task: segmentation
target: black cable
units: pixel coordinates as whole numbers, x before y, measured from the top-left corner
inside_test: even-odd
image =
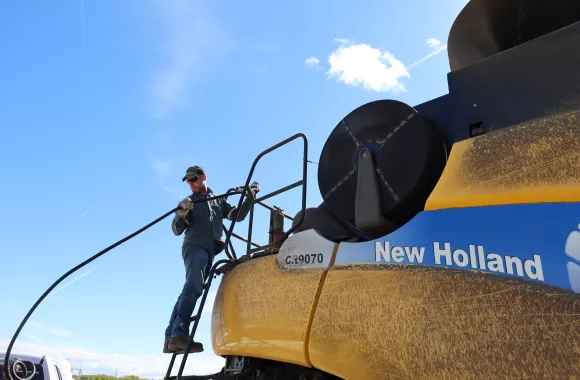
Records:
[[[12,338],[7,350],[4,362],[4,370],[6,375],[6,379],[14,380],[11,375],[9,369],[9,360],[11,351],[16,340],[22,329],[32,314],[49,293],[68,276],[101,256],[114,248],[136,236],[159,222],[178,210],[181,207],[176,207],[142,228],[115,243],[96,254],[70,270],[60,277],[56,282],[52,284],[36,302],[26,315]],[[231,189],[226,193],[221,195],[193,201],[194,204],[227,197],[238,192],[236,189]]]

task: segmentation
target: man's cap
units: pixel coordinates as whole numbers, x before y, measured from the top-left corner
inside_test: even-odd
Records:
[[[203,169],[201,167],[197,166],[192,166],[187,169],[186,172],[185,176],[182,178],[182,182],[186,180],[188,178],[197,177],[202,175],[205,174]]]

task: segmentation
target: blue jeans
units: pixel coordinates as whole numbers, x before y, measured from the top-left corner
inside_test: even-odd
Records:
[[[198,245],[182,245],[182,255],[186,272],[186,280],[181,293],[178,298],[171,315],[170,320],[165,332],[165,338],[168,339],[172,337],[183,336],[187,336],[189,333],[190,320],[197,300],[202,293],[206,267],[209,260],[209,252],[204,248]]]

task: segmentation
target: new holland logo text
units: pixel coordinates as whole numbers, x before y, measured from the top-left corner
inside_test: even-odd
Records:
[[[445,243],[433,242],[431,253],[433,260],[427,260],[437,265],[474,269],[492,272],[505,273],[535,280],[544,281],[541,259],[540,255],[534,254],[531,258],[523,259],[513,256],[499,254],[485,251],[484,247],[480,245],[468,245],[467,250],[459,249],[452,249],[451,243]],[[383,242],[375,242],[375,261],[379,262],[410,263],[423,264],[425,260],[426,247],[406,246],[391,246],[390,241]]]

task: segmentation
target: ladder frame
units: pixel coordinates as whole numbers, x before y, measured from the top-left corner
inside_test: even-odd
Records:
[[[275,247],[280,245],[297,228],[301,225],[304,219],[306,207],[308,151],[308,138],[302,133],[297,133],[260,153],[255,159],[248,175],[237,206],[239,211],[246,195],[250,190],[249,185],[258,162],[266,155],[299,138],[303,139],[303,148],[302,179],[292,184],[255,199],[252,202],[249,216],[248,235],[247,240],[233,232],[237,220],[233,220],[228,229],[222,224],[226,235],[225,246],[225,252],[228,258],[220,260],[213,264],[205,277],[201,300],[196,313],[190,320],[193,324],[177,376],[171,376],[176,357],[182,353],[173,353],[166,375],[164,380],[190,380],[213,377],[217,378],[221,377],[234,378],[230,375],[219,374],[200,376],[190,375],[182,376],[189,355],[189,351],[195,335],[213,278],[216,277],[216,270],[227,264],[234,265],[252,258],[259,252],[261,256],[274,254],[278,252]],[[279,211],[263,202],[263,201],[302,185],[302,197],[300,218],[280,239],[263,246],[257,244],[251,241],[253,229],[254,205],[258,204],[272,211]],[[232,236],[247,243],[246,254],[238,260],[231,240]],[[284,217],[293,221],[292,217],[282,213]],[[252,245],[256,247],[252,249]]]

